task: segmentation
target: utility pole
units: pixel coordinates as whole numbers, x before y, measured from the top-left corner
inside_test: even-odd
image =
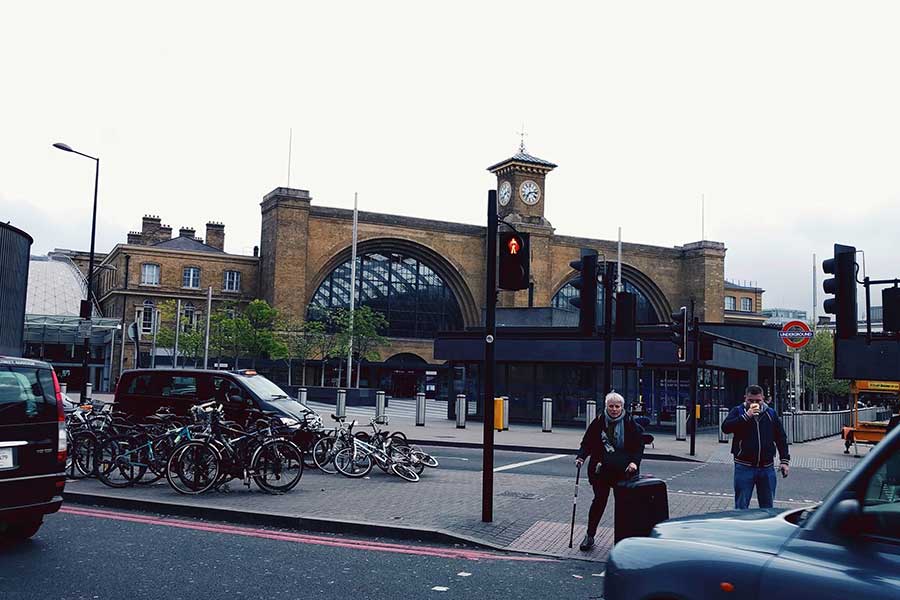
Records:
[[[602,396],[600,400],[604,401],[606,395],[612,391],[612,366],[613,318],[613,304],[615,289],[615,271],[616,267],[615,263],[605,261],[605,270],[603,278],[604,300],[604,366],[603,389]]]
[[[483,439],[482,522],[492,522],[493,510],[492,501],[493,497],[494,396],[495,354],[497,286],[497,239],[498,235],[497,194],[496,190],[490,190],[488,194],[487,229],[487,252],[485,338],[484,382],[483,395],[484,406]]]
[[[692,321],[693,337],[692,335],[691,380],[691,415],[688,421],[693,423],[693,427],[691,431],[690,455],[695,457],[696,434],[698,423],[697,415],[698,401],[699,358],[700,342],[700,337],[699,318],[693,317]],[[692,316],[693,314],[693,301],[692,303]]]

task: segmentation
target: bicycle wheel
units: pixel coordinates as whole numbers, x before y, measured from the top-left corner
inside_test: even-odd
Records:
[[[354,448],[348,447],[342,449],[335,454],[333,461],[336,468],[340,473],[348,477],[355,478],[360,478],[369,474],[373,466],[373,462],[370,456],[360,451],[354,452]]]
[[[417,458],[420,463],[427,467],[432,468],[436,468],[440,465],[437,459],[414,446],[411,447],[413,457]]]
[[[391,458],[393,462],[408,466],[414,470],[417,475],[419,475],[423,472],[425,467],[423,463],[415,456],[409,446],[391,446]]]
[[[293,443],[282,439],[275,439],[264,442],[254,453],[250,467],[253,474],[253,480],[262,489],[270,493],[284,493],[295,487],[299,482],[302,476],[304,467],[303,454]]]
[[[411,466],[399,463],[393,463],[390,467],[391,472],[407,481],[414,482],[419,482],[419,476]]]
[[[211,488],[216,482],[219,476],[219,468],[221,457],[215,447],[204,441],[196,440],[183,443],[174,449],[167,464],[166,477],[169,484],[176,492],[187,495],[200,494]]]
[[[323,437],[314,444],[312,454],[316,467],[323,472],[329,474],[335,474],[337,471],[333,463],[334,455],[343,447],[342,443],[332,437]]]
[[[97,438],[92,432],[83,431],[77,433],[73,436],[69,449],[69,457],[71,461],[71,466],[68,472],[69,476],[76,479],[95,475],[95,457],[98,444]]]
[[[147,469],[146,463],[142,462],[140,455],[139,448],[130,436],[116,436],[107,439],[99,445],[95,458],[95,463],[97,475],[100,481],[109,487],[118,488],[128,487],[139,479]]]

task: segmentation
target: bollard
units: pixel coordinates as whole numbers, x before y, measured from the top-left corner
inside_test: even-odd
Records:
[[[719,437],[718,441],[721,443],[728,443],[729,439],[729,435],[722,431],[722,425],[727,417],[730,409],[723,407],[719,407]]]
[[[85,398],[84,400],[89,403],[92,399],[92,383],[87,383],[86,386],[85,394]]]
[[[676,406],[676,440],[681,441],[686,440],[686,429],[687,407],[682,405]]]
[[[588,399],[586,405],[586,419],[585,428],[587,429],[596,417],[596,401],[592,399]]]
[[[298,400],[302,405],[306,406],[307,404],[307,388],[300,387],[298,391]]]
[[[376,419],[381,420],[385,415],[385,391],[376,391],[376,408],[375,415]]]
[[[542,432],[552,433],[552,398],[543,398],[542,402],[543,406],[542,423]]]
[[[497,431],[502,431],[503,421],[503,401],[502,397],[497,397],[493,399],[494,403],[494,417],[493,428]]]
[[[509,396],[502,396],[503,402],[503,408],[502,431],[509,431]]]
[[[456,399],[456,429],[465,429],[466,425],[467,403],[465,394],[457,394]]]
[[[346,417],[346,395],[347,391],[343,389],[338,389],[337,392],[336,408],[335,412],[336,416],[341,417]]]
[[[67,392],[67,383],[63,382],[64,383],[60,383],[60,390],[62,394],[66,394]]]
[[[416,426],[425,426],[425,411],[426,407],[425,400],[425,394],[421,392],[416,394]]]

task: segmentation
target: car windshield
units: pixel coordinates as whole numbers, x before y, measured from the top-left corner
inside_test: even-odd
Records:
[[[309,409],[290,397],[287,393],[274,383],[261,375],[248,375],[238,374],[238,377],[262,400],[268,403],[276,403],[282,405],[293,413],[300,413],[308,411]]]

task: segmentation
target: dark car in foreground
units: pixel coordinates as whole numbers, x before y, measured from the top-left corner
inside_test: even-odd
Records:
[[[38,531],[45,515],[59,510],[65,483],[66,437],[62,398],[58,381],[52,368],[47,362],[0,356],[0,537],[29,538]]]
[[[900,598],[900,428],[896,428],[847,474],[820,504],[803,510],[758,509],[702,515],[675,519],[659,524],[647,538],[628,538],[615,546],[606,565],[605,599],[710,599],[715,598],[781,600],[805,598],[845,600],[858,599],[875,600]]]

